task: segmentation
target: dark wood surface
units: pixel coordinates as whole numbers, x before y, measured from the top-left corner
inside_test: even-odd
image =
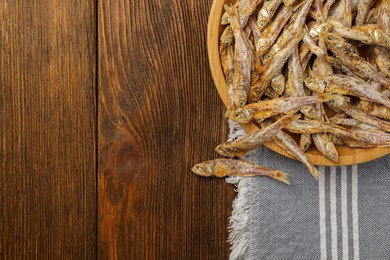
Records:
[[[212,1],[208,0],[185,1],[173,0],[156,1],[152,0],[138,1],[100,0],[98,13],[99,55],[98,79],[99,93],[99,188],[99,258],[139,259],[227,259],[229,252],[227,225],[234,196],[233,188],[222,180],[200,178],[191,173],[190,169],[193,164],[202,160],[215,158],[214,147],[226,137],[227,126],[223,118],[224,109],[213,84],[208,64],[206,45],[206,30],[208,16]]]
[[[229,252],[227,225],[234,193],[233,188],[222,180],[202,178],[192,174],[189,169],[199,161],[216,158],[214,147],[226,138],[228,130],[223,115],[224,109],[215,89],[209,70],[206,46],[206,28],[211,0],[184,1],[136,1],[102,0],[97,1],[5,0],[0,2],[0,187],[0,259],[227,259]]]

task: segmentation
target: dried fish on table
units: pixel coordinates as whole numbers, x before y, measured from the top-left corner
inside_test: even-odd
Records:
[[[360,79],[357,79],[351,76],[343,75],[329,75],[331,76],[326,76],[314,78],[309,77],[305,79],[305,85],[310,89],[318,93],[329,93],[351,95],[355,96],[382,104],[390,109],[390,99],[386,96],[380,92],[372,88],[370,84],[365,82]]]
[[[220,38],[220,60],[228,88],[230,102],[226,116],[239,123],[256,122],[262,128],[236,140],[224,142],[216,147],[216,153],[230,158],[239,157],[271,140],[305,165],[315,178],[319,177],[319,172],[310,161],[304,152],[314,143],[318,151],[334,162],[338,162],[338,154],[335,144],[351,147],[369,148],[390,146],[390,0],[360,0],[275,0],[271,1],[257,0],[238,0],[225,6],[226,12],[222,15],[221,24],[225,26]],[[226,159],[218,159],[198,164],[191,169],[200,176],[248,176],[265,175],[289,183],[285,173],[240,160]],[[285,130],[299,135],[299,144]]]
[[[231,120],[241,123],[247,123],[252,120],[261,120],[280,114],[294,113],[295,112],[302,107],[312,104],[315,104],[320,102],[324,102],[330,99],[333,99],[333,95],[320,95],[316,96],[297,97],[281,98],[277,98],[269,100],[260,101],[256,103],[252,103],[245,106],[241,108],[236,109],[231,115]]]
[[[249,162],[241,160],[229,159],[217,159],[213,160],[202,162],[195,165],[191,170],[196,174],[203,177],[216,177],[239,176],[244,176],[248,177],[257,176],[267,176],[275,179],[290,185],[288,178],[288,174],[284,172],[275,170],[262,166]]]
[[[290,115],[284,117],[262,129],[257,131],[252,132],[241,138],[236,140],[226,142],[221,144],[216,147],[215,151],[219,154],[226,157],[241,157],[248,152],[263,145],[264,143],[273,139],[277,132],[293,121],[298,119],[301,116],[297,115]]]

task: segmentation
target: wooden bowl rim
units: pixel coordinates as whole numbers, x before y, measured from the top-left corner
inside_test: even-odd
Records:
[[[219,46],[219,40],[222,26],[220,24],[220,19],[222,15],[223,4],[232,1],[214,0],[211,9],[208,22],[207,31],[207,45],[210,69],[211,69],[212,76],[218,92],[225,106],[227,106],[229,102],[227,91],[227,86],[220,61]],[[373,160],[384,156],[390,153],[390,147],[380,148],[370,148],[366,149],[360,148],[351,148],[344,146],[337,146],[339,154],[339,163],[335,163],[326,158],[316,150],[312,149],[305,153],[314,165],[337,166],[357,164]],[[286,157],[296,159],[290,155],[272,141],[265,144],[266,147]],[[248,132],[250,132],[260,128],[254,123],[249,123],[247,124],[239,124]]]

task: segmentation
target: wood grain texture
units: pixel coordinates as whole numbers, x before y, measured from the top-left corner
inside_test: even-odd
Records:
[[[96,73],[96,38],[95,5],[93,1],[26,0],[1,0],[0,5],[0,201],[0,259],[96,259],[96,160],[95,156],[96,130],[95,124],[96,112]]]
[[[224,28],[219,22],[224,11],[223,7],[225,3],[231,3],[231,0],[214,0],[208,23],[208,27],[207,42],[210,65],[213,77],[215,83],[221,98],[226,106],[229,104],[228,89],[223,73],[220,61],[219,46],[219,40]],[[324,165],[328,166],[343,165],[348,165],[361,163],[376,159],[386,155],[390,153],[390,147],[365,149],[361,148],[350,148],[346,146],[338,146],[337,148],[339,155],[339,161],[337,164],[323,156],[313,145],[312,147],[308,149],[306,153],[309,159],[316,165]],[[280,147],[273,142],[269,142],[264,145],[285,157],[294,158]],[[247,124],[240,124],[249,132],[251,132],[259,129],[258,125],[252,122]]]
[[[223,118],[224,109],[211,78],[209,71],[206,46],[206,32],[207,20],[211,4],[211,0],[183,1],[176,0],[144,1],[98,0],[99,54],[98,70],[99,102],[99,117],[98,121],[99,139],[99,169],[98,173],[99,215],[98,255],[100,259],[227,259],[229,252],[227,225],[234,193],[233,188],[220,179],[209,179],[196,176],[189,171],[192,165],[200,161],[215,158],[214,147],[226,138],[227,126]]]

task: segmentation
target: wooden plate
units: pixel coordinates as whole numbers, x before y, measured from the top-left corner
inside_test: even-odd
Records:
[[[229,100],[227,86],[223,73],[220,61],[219,48],[219,40],[225,26],[220,25],[220,20],[223,13],[223,5],[226,3],[230,3],[233,1],[225,0],[214,0],[211,10],[208,23],[207,42],[209,61],[213,78],[217,89],[222,100],[227,107]],[[306,153],[309,158],[314,164],[319,165],[331,166],[338,165],[348,165],[366,162],[386,155],[390,153],[390,147],[386,148],[372,148],[368,149],[356,148],[351,148],[343,146],[338,146],[337,148],[339,155],[339,163],[337,164],[325,158],[313,145]],[[286,157],[293,158],[288,153],[273,142],[270,142],[265,144],[268,148]],[[241,124],[244,129],[249,132],[259,129],[257,125],[253,123]]]

